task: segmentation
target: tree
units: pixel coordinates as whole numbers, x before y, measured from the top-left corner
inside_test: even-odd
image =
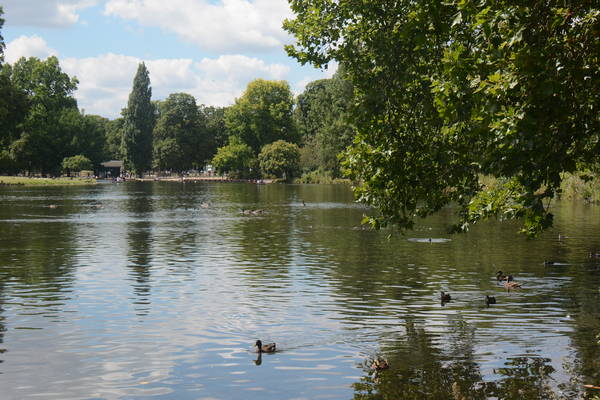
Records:
[[[343,73],[341,69],[330,79],[324,79],[311,82],[307,85],[303,93],[298,96],[294,113],[295,120],[304,145],[303,151],[306,156],[305,166],[309,169],[318,169],[331,172],[334,177],[340,177],[340,164],[338,155],[350,145],[354,137],[354,130],[349,121],[349,114],[353,99],[353,85],[343,77]]]
[[[207,152],[210,156],[209,158],[215,155],[217,151],[217,149],[226,145],[228,136],[225,124],[225,113],[226,107],[217,107],[201,105],[198,108],[206,126]]]
[[[600,11],[596,1],[537,2],[402,1],[341,2],[330,0],[291,0],[291,7],[297,18],[284,22],[285,28],[296,36],[297,45],[287,47],[288,53],[302,62],[322,66],[331,60],[337,60],[344,66],[355,88],[357,104],[353,117],[358,133],[355,143],[347,153],[345,164],[351,177],[358,182],[355,192],[359,200],[377,207],[381,214],[369,220],[375,226],[394,224],[402,228],[412,228],[414,215],[425,217],[453,201],[459,206],[459,227],[463,229],[483,218],[524,218],[524,232],[534,235],[552,224],[547,202],[560,190],[561,174],[584,168],[596,160],[600,149],[600,82],[598,30],[600,26]],[[482,186],[478,179],[481,174],[497,176],[502,184],[494,188]]]
[[[273,176],[286,179],[290,179],[296,175],[299,171],[300,153],[298,145],[279,140],[264,146],[259,154],[258,159],[261,171],[266,176]]]
[[[0,32],[0,66],[1,67],[4,60],[4,53],[5,45],[3,37]],[[2,5],[1,7],[0,5],[0,31],[1,32],[2,29],[5,21],[2,17],[3,13],[4,14]]]
[[[293,104],[293,97],[288,84],[284,81],[270,81],[258,79],[249,83],[242,97],[236,100],[234,104],[225,111],[225,124],[231,135],[236,136],[251,147],[256,155],[264,145],[280,139],[292,142],[297,142],[297,136],[292,116]]]
[[[257,163],[253,149],[248,145],[242,142],[237,137],[232,137],[229,144],[218,149],[217,153],[213,159],[212,164],[219,173],[227,173],[232,177],[246,178],[255,176],[257,171]]]
[[[106,127],[106,131],[104,148],[104,152],[106,159],[116,160],[120,160],[123,158],[122,151],[123,134],[124,118],[120,117],[113,120],[108,121]]]
[[[106,145],[107,140],[106,137],[109,120],[98,115],[81,115],[81,127],[74,135],[71,141],[72,147],[71,154],[81,154],[87,157],[95,166],[107,160]]]
[[[154,142],[153,148],[153,167],[159,170],[163,170],[172,169],[176,171],[182,171],[181,164],[183,150],[174,138],[166,138]]]
[[[60,169],[62,159],[69,154],[69,143],[73,134],[72,125],[74,114],[78,114],[77,103],[73,95],[78,83],[77,78],[72,78],[62,71],[56,57],[50,57],[44,61],[32,57],[27,59],[21,58],[10,69],[10,78],[17,97],[24,95],[28,106],[24,120],[17,124],[17,128],[11,136],[11,158],[30,171],[35,170],[45,173],[57,173]]]
[[[20,137],[22,132],[21,127],[29,111],[30,105],[26,93],[15,86],[12,80],[12,67],[8,64],[4,64],[0,69],[0,171],[10,171],[14,172],[18,169],[10,149],[11,144]]]
[[[122,143],[122,154],[127,168],[140,177],[145,171],[150,168],[152,159],[152,133],[155,121],[155,109],[151,101],[152,91],[150,84],[149,73],[144,63],[140,63],[133,81],[133,87],[128,100],[128,107],[122,112],[124,120]]]
[[[71,172],[79,172],[83,170],[91,170],[93,167],[93,163],[88,158],[83,155],[78,155],[74,156],[63,158],[62,165],[62,169],[67,172],[69,177]]]
[[[207,134],[203,117],[198,108],[194,97],[185,93],[176,93],[170,95],[159,107],[159,116],[153,133],[154,139],[154,166],[162,169],[167,168],[177,171],[183,171],[195,167],[200,167],[213,155],[209,153]]]

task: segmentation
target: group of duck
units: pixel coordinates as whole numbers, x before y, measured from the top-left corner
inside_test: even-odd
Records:
[[[505,275],[502,271],[498,271],[496,277],[497,281],[503,283],[504,288],[508,291],[522,288],[521,284],[515,281],[513,275]],[[440,294],[440,298],[442,305],[452,300],[452,296],[448,293],[441,291]],[[487,295],[485,297],[485,303],[488,307],[492,304],[496,304],[496,297]]]

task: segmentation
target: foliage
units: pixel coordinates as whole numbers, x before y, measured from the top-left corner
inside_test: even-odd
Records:
[[[219,173],[226,173],[232,177],[238,177],[242,178],[251,177],[255,175],[257,171],[257,163],[253,149],[248,145],[233,137],[228,145],[225,146],[218,149],[217,153],[212,160],[212,164]]]
[[[561,174],[597,161],[600,148],[600,74],[598,30],[600,26],[600,11],[595,1],[540,2],[408,1],[339,2],[332,0],[291,0],[291,7],[297,18],[284,22],[285,28],[296,36],[297,46],[287,46],[288,53],[302,62],[322,66],[331,60],[337,60],[344,66],[355,88],[357,107],[354,120],[359,134],[344,160],[349,176],[358,182],[355,192],[359,200],[377,207],[382,214],[370,220],[374,226],[394,224],[402,228],[412,228],[414,216],[427,216],[453,201],[460,206],[460,228],[465,229],[482,217],[524,218],[524,231],[533,236],[552,224],[546,203],[560,190]],[[502,178],[507,184],[504,190],[488,191],[478,183],[478,177],[481,173]]]
[[[185,170],[181,166],[182,155],[184,151],[180,146],[175,138],[170,138],[166,138],[155,141],[153,147],[153,167],[159,170],[163,170],[172,169],[179,172]]]
[[[229,132],[251,147],[256,155],[264,145],[280,139],[291,142],[297,142],[297,135],[292,116],[293,104],[293,97],[287,81],[269,81],[261,79],[256,79],[248,84],[247,88],[241,98],[235,100],[235,104],[225,110],[225,125]]]
[[[83,155],[77,155],[75,156],[67,157],[63,159],[62,164],[62,169],[66,171],[70,176],[70,172],[78,172],[84,170],[91,170],[93,167],[92,161]]]
[[[353,99],[353,88],[351,83],[344,78],[342,68],[330,79],[324,79],[311,82],[307,85],[303,93],[298,96],[294,113],[294,117],[304,144],[305,152],[309,157],[303,157],[302,164],[303,169],[308,170],[318,169],[329,170],[336,177],[340,176],[340,165],[338,156],[345,148],[351,144],[354,137],[354,131],[349,122],[349,114]]]
[[[299,148],[296,144],[290,143],[282,140],[278,140],[270,144],[264,145],[258,157],[261,173],[268,177],[274,176],[279,178],[290,179],[297,175],[299,170],[300,154]]]
[[[600,204],[600,174],[590,171],[585,172],[587,173],[576,173],[578,174],[565,173],[562,178],[561,189],[560,194],[561,198],[575,199],[582,200],[587,203]]]
[[[208,146],[204,119],[198,108],[194,97],[184,93],[176,93],[170,95],[165,101],[160,103],[158,119],[153,133],[154,141],[154,166],[160,168],[168,168],[177,171],[181,171],[196,167],[201,167],[208,158],[212,155],[208,153]]]
[[[72,97],[79,81],[62,72],[56,57],[50,57],[44,61],[32,57],[28,59],[21,58],[10,69],[10,79],[16,91],[26,97],[28,106],[23,122],[16,124],[15,130],[11,135],[12,142],[9,146],[11,159],[24,168],[30,170],[37,170],[43,173],[57,172],[64,157],[68,155],[74,115],[78,113],[76,100]]]
[[[298,178],[294,181],[297,183],[304,184],[348,184],[352,183],[347,179],[339,178],[334,177],[331,171],[319,169],[304,173]]]
[[[216,154],[217,149],[226,145],[228,136],[225,124],[225,113],[226,107],[217,107],[201,105],[198,107],[205,124],[207,144],[207,152],[210,156],[209,158]]]
[[[5,45],[3,36],[0,34],[0,66],[2,66],[2,62],[4,61],[4,53]],[[4,13],[3,8],[4,7],[0,6],[0,32],[3,27],[5,20],[1,17]]]
[[[144,63],[140,63],[133,81],[133,87],[129,96],[127,108],[122,113],[124,118],[122,144],[122,153],[127,168],[139,176],[145,171],[150,168],[152,159],[152,133],[155,121],[155,109],[151,101],[152,90],[150,86],[150,82],[149,73]]]
[[[29,111],[29,103],[25,92],[17,88],[12,81],[12,67],[6,64],[0,68],[0,170],[5,171],[16,169],[12,153],[10,151],[10,147],[13,142],[19,138],[22,132],[21,127]]]
[[[113,120],[108,121],[105,128],[106,129],[105,134],[104,150],[105,158],[112,160],[119,160],[123,159],[121,143],[122,145],[124,118],[120,117]]]

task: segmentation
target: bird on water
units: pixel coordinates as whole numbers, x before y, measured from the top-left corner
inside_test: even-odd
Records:
[[[262,344],[262,340],[257,340],[255,344],[257,354],[258,353],[272,353],[276,351],[276,344],[274,343]]]

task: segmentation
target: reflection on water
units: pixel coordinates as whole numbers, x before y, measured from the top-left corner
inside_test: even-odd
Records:
[[[556,228],[533,242],[516,235],[517,225],[489,223],[480,225],[466,236],[448,236],[451,209],[421,223],[407,236],[365,230],[358,223],[367,209],[354,203],[347,186],[162,183],[130,183],[79,188],[0,187],[0,382],[4,398],[79,399],[83,398],[258,399],[567,399],[583,397],[582,384],[600,384],[600,352],[594,336],[600,331],[600,258],[588,256],[600,251],[600,209],[594,206],[563,202],[555,207]],[[495,277],[498,269],[514,275],[524,289],[507,292]],[[251,347],[257,339],[276,342],[280,351],[257,358]],[[390,368],[377,372],[370,367],[377,356],[387,359]],[[440,305],[440,291],[451,293],[452,300]],[[486,305],[485,295],[496,297],[496,304]],[[261,209],[262,213],[242,212]]]

